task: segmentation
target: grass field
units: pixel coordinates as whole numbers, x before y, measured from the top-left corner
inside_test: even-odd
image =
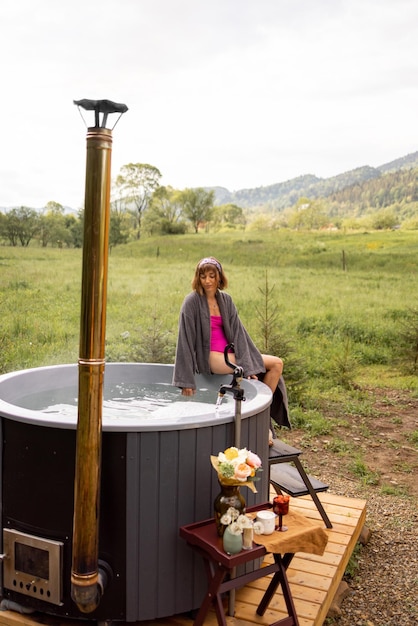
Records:
[[[106,353],[109,360],[135,360],[173,362],[178,313],[183,298],[189,291],[195,265],[202,256],[212,254],[221,259],[230,282],[229,289],[247,329],[264,352],[263,311],[275,316],[275,325],[266,347],[284,357],[291,402],[309,404],[318,393],[327,394],[332,388],[336,397],[365,382],[418,389],[417,375],[412,371],[414,347],[418,334],[418,295],[416,286],[418,269],[418,235],[413,232],[376,232],[363,234],[272,232],[254,231],[147,238],[113,249],[109,261]],[[34,247],[0,247],[0,372],[42,365],[77,361],[78,349],[81,273],[81,250],[53,249]]]

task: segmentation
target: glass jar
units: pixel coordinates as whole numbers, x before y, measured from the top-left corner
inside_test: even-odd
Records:
[[[244,514],[246,505],[245,500],[240,491],[240,487],[237,485],[225,485],[220,482],[221,490],[214,502],[214,515],[218,536],[223,537],[225,526],[220,520],[230,507],[235,508],[238,512],[238,514]]]

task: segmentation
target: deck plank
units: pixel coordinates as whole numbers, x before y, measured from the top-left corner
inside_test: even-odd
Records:
[[[325,492],[318,495],[333,525],[333,529],[325,529],[328,535],[328,542],[323,556],[299,553],[295,556],[288,570],[288,577],[300,626],[322,626],[326,617],[353,551],[365,522],[366,510],[366,501],[355,498],[348,498]],[[272,576],[268,576],[257,580],[236,592],[234,617],[226,616],[227,626],[241,626],[268,625],[286,615],[283,597],[278,589],[264,616],[257,616],[256,608]],[[0,614],[0,626],[78,626],[80,621],[45,617],[39,618],[3,610]],[[291,499],[290,504],[292,509],[315,521],[323,521],[309,495]],[[193,622],[189,615],[180,615],[157,620],[137,622],[142,626],[191,626]],[[205,626],[217,626],[216,615],[212,610],[205,621]],[[267,554],[265,563],[271,562],[273,557]]]

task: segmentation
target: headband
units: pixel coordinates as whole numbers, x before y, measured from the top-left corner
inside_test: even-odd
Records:
[[[213,257],[206,257],[201,260],[198,264],[198,268],[202,267],[204,265],[209,264],[213,265],[217,268],[220,273],[222,273],[222,267],[220,263]]]

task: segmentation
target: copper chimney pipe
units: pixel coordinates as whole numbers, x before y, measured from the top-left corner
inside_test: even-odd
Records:
[[[113,103],[107,100],[82,100],[73,102],[80,108],[95,111],[95,127],[88,127],[85,196],[80,335],[78,370],[79,375],[78,390],[78,410],[74,498],[73,539],[71,586],[72,599],[82,613],[91,613],[99,605],[106,581],[106,569],[99,567],[99,523],[102,411],[105,358],[105,341],[110,201],[112,130],[105,128],[108,114],[113,113],[123,114],[127,109],[126,105]]]

